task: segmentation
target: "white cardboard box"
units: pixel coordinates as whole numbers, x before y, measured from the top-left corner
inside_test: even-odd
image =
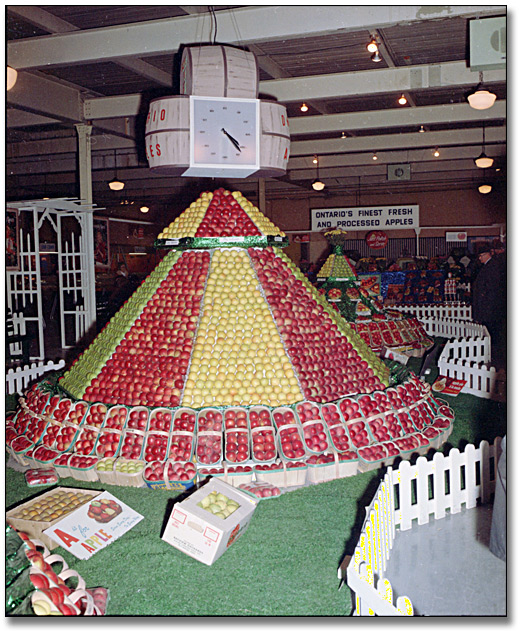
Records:
[[[257,505],[257,500],[249,495],[220,480],[213,478],[204,485],[190,495],[187,499],[175,504],[162,537],[163,540],[187,554],[209,566],[224,553],[229,546],[240,537],[247,527]],[[239,504],[238,508],[226,518],[217,516],[197,505],[212,492],[220,493]]]

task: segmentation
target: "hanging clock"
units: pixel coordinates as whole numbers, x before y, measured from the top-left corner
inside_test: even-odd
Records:
[[[259,170],[260,158],[260,102],[256,99],[235,99],[219,97],[205,97],[190,95],[190,159],[189,168],[184,175],[197,177],[216,176],[247,177]]]
[[[183,57],[186,63],[182,68],[181,95],[162,97],[151,101],[145,128],[145,150],[150,169],[158,173],[197,177],[219,177],[244,178],[254,175],[258,177],[278,177],[286,172],[290,151],[290,135],[286,108],[275,101],[257,99],[257,66],[253,55],[230,47],[209,46],[202,50],[185,50]]]

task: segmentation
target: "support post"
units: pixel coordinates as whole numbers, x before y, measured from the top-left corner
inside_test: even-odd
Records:
[[[85,213],[84,230],[84,236],[85,242],[84,246],[85,258],[83,268],[87,276],[86,280],[85,313],[85,330],[95,335],[96,310],[95,274],[94,251],[93,214],[91,210]],[[91,141],[92,125],[86,124],[76,124],[75,126],[78,136],[78,148],[80,191],[80,199],[92,205],[92,180],[91,157]]]
[[[263,178],[259,178],[258,183],[258,188],[259,210],[264,214],[266,214],[266,180]]]
[[[416,240],[416,251],[415,256],[418,257],[419,255],[419,238],[421,230],[421,228],[415,228]]]

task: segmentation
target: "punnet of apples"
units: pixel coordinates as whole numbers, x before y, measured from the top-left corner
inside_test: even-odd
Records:
[[[285,235],[238,191],[219,190],[203,193],[159,234],[156,247],[166,250],[161,261],[91,343],[59,379],[45,378],[22,395],[15,415],[6,422],[6,445],[16,463],[33,468],[55,468],[58,476],[159,488],[162,483],[168,488],[181,489],[194,485],[200,473],[250,476],[252,483],[264,466],[282,463],[286,473],[293,463],[302,467],[351,461],[378,466],[438,443],[451,432],[454,414],[447,403],[433,397],[430,386],[411,372],[400,380],[310,282],[277,244],[285,244]]]

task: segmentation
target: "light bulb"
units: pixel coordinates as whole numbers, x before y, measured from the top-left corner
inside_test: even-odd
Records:
[[[440,156],[440,152],[439,152],[438,148],[436,148],[433,153],[434,158],[435,157],[439,157]]]
[[[312,188],[317,191],[320,191],[324,189],[325,188],[325,184],[321,181],[319,180],[317,180],[312,183]]]
[[[306,103],[303,103],[300,109],[301,109],[302,112],[304,112],[308,111],[308,105],[307,107]]]
[[[398,98],[398,103],[402,105],[405,105],[407,102],[407,100],[403,93],[399,99]]]
[[[141,206],[143,207],[140,207],[140,211],[143,213],[147,213],[149,211],[149,207],[145,206]]]
[[[371,53],[374,53],[378,51],[378,47],[377,43],[373,37],[370,42],[367,45],[367,51]]]
[[[374,153],[372,157],[372,158],[374,161],[378,160],[378,158],[376,154]]]
[[[486,194],[492,191],[492,186],[488,184],[483,184],[478,187],[479,192],[483,194]]]

